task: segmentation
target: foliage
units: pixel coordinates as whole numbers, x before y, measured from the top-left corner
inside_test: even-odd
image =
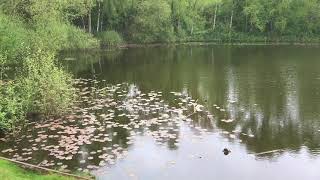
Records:
[[[138,4],[137,9],[137,13],[134,20],[132,27],[131,35],[132,39],[138,42],[148,42],[167,41],[171,41],[173,38],[173,28],[170,22],[171,20],[170,18],[171,14],[171,9],[169,5],[166,1],[162,0],[145,0]]]
[[[58,115],[63,113],[71,105],[73,98],[73,91],[70,75],[66,73],[56,64],[54,55],[57,50],[66,49],[97,47],[98,42],[93,36],[74,26],[68,21],[69,15],[67,12],[71,8],[68,4],[69,0],[63,1],[37,1],[33,0],[27,1],[18,0],[13,2],[0,2],[0,9],[1,10],[0,17],[0,81],[1,85],[0,90],[0,130],[10,131],[19,128],[26,116],[30,112],[34,112],[46,115]],[[9,80],[4,76],[6,67],[14,67],[14,76]]]
[[[213,39],[225,39],[225,35],[230,33],[241,34],[246,34],[249,36],[263,35],[262,36],[280,40],[282,36],[295,36],[299,39],[303,39],[320,35],[320,5],[318,0],[305,0],[307,1],[296,0],[190,0],[81,0],[42,1],[32,0],[26,1],[22,0],[17,0],[13,2],[3,2],[0,6],[4,13],[11,16],[19,17],[20,21],[24,22],[29,26],[39,30],[41,37],[47,37],[45,42],[51,39],[53,47],[62,49],[65,48],[81,48],[87,46],[97,45],[98,42],[85,44],[83,40],[92,38],[83,36],[75,40],[65,32],[71,32],[74,36],[74,31],[70,30],[71,24],[76,26],[84,31],[91,32],[96,35],[111,29],[123,35],[124,39],[128,42],[138,42],[142,43],[155,42],[188,41],[190,39],[197,40],[202,40],[206,36],[211,36],[222,35],[222,37],[216,37]],[[228,34],[229,40],[232,40]],[[68,43],[69,39],[72,43]],[[81,34],[80,31],[76,34]]]
[[[25,28],[22,22],[15,18],[10,17],[0,13],[0,53],[3,57],[2,56],[3,59],[5,54],[6,55],[6,59],[15,60],[22,54],[23,50],[28,42],[29,36],[29,31],[25,29]]]
[[[6,64],[7,58],[5,54],[0,54],[0,79],[1,81],[4,77],[5,73],[5,69],[7,62]]]
[[[55,64],[55,59],[54,54],[46,51],[38,50],[31,54],[27,57],[24,63],[24,71],[21,78],[19,78],[20,91],[22,91],[18,93],[21,94],[23,103],[27,112],[37,112],[47,114],[58,114],[62,113],[69,107],[72,102],[73,93],[73,89],[71,83],[71,77]]]
[[[63,49],[90,48],[98,46],[98,42],[93,36],[74,26],[67,20],[71,18],[69,12],[75,5],[70,0],[58,1],[38,1],[32,0],[28,1],[19,0],[12,2],[0,2],[0,60],[1,64],[0,79],[1,84],[0,91],[0,128],[3,130],[15,130],[17,126],[21,125],[28,113],[33,112],[49,115],[58,115],[64,112],[70,105],[73,99],[73,91],[70,75],[64,72],[55,62],[54,52]],[[15,67],[14,74],[11,80],[5,79],[5,68],[10,66]],[[85,12],[78,12],[82,14]]]
[[[98,40],[94,38],[92,34],[85,33],[83,30],[71,25],[68,25],[68,40],[65,47],[61,48],[64,49],[79,49],[94,48],[98,48],[99,44]]]
[[[71,18],[69,13],[69,9],[76,6],[68,0],[60,1],[38,1],[32,0],[27,3],[19,0],[14,3],[4,3],[0,8],[8,7],[2,10],[8,14],[0,14],[0,43],[1,41],[0,52],[8,51],[9,57],[12,60],[19,56],[19,52],[25,47],[42,47],[43,49],[56,50],[69,49],[90,48],[94,48],[98,47],[98,42],[93,36],[74,26],[67,20]],[[11,8],[11,11],[6,10]]]
[[[71,83],[71,77],[55,64],[54,59],[54,54],[46,51],[38,50],[26,57],[23,66],[22,71],[19,76],[13,81],[1,81],[0,92],[0,128],[3,130],[14,130],[18,124],[24,121],[24,117],[30,112],[48,115],[52,114],[57,115],[62,114],[71,105],[73,98],[73,89]]]
[[[267,37],[273,40],[281,40],[283,36],[300,37],[295,39],[306,39],[320,35],[320,5],[318,0],[308,0],[304,1],[298,0],[215,0],[161,0],[157,1],[153,0],[124,0],[120,1],[116,0],[99,0],[95,3],[91,3],[91,10],[88,10],[86,15],[75,17],[73,23],[88,30],[89,22],[89,18],[96,32],[95,33],[109,29],[113,29],[122,34],[127,42],[163,42],[174,41],[203,40],[206,36],[215,37],[212,39],[228,39],[232,42],[233,32],[236,36],[244,34],[251,40],[262,37]]]
[[[14,130],[18,122],[19,121],[23,120],[23,106],[20,100],[19,94],[15,94],[19,88],[15,83],[11,81],[6,83],[1,81],[0,82],[0,131],[13,130]]]
[[[100,40],[101,47],[109,47],[107,48],[114,47],[118,47],[124,43],[123,39],[121,35],[115,31],[103,31],[105,32],[101,32],[98,36]]]
[[[51,22],[47,22],[43,24],[41,23],[37,24],[34,35],[37,36],[32,39],[38,44],[36,45],[45,48],[49,50],[76,49],[94,48],[98,47],[98,41],[93,38],[92,35],[86,33],[80,29],[69,24],[63,23],[57,21],[53,21]]]

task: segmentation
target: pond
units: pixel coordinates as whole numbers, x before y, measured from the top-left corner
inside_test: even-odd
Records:
[[[80,98],[67,116],[59,118],[51,118],[41,122],[30,122],[19,138],[7,137],[0,139],[0,155],[47,167],[65,170],[91,172],[99,179],[257,179],[292,179],[320,179],[320,103],[320,47],[312,46],[223,46],[219,45],[197,46],[186,46],[172,46],[124,49],[115,51],[91,52],[65,52],[60,57],[62,65],[74,75],[76,88]],[[226,148],[231,151],[227,156],[222,151]]]

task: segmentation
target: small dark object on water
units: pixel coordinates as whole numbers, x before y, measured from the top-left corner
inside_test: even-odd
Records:
[[[224,148],[223,151],[224,155],[227,155],[232,152],[229,150],[230,149]]]

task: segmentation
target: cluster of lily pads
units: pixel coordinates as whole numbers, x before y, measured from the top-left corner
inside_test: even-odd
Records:
[[[170,100],[164,100],[162,92],[151,91],[147,93],[142,93],[136,85],[124,83],[113,85],[106,84],[106,81],[98,81],[91,79],[75,79],[75,85],[79,98],[73,107],[69,111],[68,115],[63,117],[57,118],[53,117],[39,122],[30,122],[20,136],[10,136],[0,140],[6,142],[1,144],[0,149],[0,154],[15,160],[26,162],[44,167],[56,168],[61,170],[70,171],[88,171],[115,164],[117,160],[124,158],[128,154],[128,150],[134,142],[136,136],[141,135],[147,135],[152,136],[158,145],[168,145],[170,149],[179,147],[179,130],[182,123],[192,124],[204,120],[213,120],[213,115],[203,106],[186,94],[177,92],[172,92],[168,95]]]
[[[195,137],[200,138],[210,129],[214,129],[214,115],[208,110],[213,107],[217,112],[215,119],[219,120],[219,112],[223,117],[227,117],[227,111],[216,104],[212,107],[204,106],[184,92],[171,92],[163,95],[163,92],[150,91],[144,94],[138,87],[133,84],[124,83],[113,85],[108,84],[104,81],[99,81],[91,79],[76,79],[75,82],[76,91],[79,96],[73,107],[68,110],[68,115],[58,118],[52,117],[39,122],[30,122],[21,134],[16,136],[12,135],[7,135],[7,137],[0,139],[0,155],[14,159],[14,160],[26,162],[44,167],[59,169],[65,171],[82,171],[87,172],[98,169],[101,167],[111,166],[128,154],[130,146],[135,142],[135,137],[141,135],[152,136],[156,144],[162,146],[168,146],[168,148],[175,149],[179,147],[180,129],[181,125],[187,125],[199,133]],[[239,130],[235,130],[231,132],[222,130],[221,133],[229,138],[234,139],[241,136],[254,137],[253,135],[244,133]],[[222,118],[218,121],[229,124],[236,121],[232,119]]]

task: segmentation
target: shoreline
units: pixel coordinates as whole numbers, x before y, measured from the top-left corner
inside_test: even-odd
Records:
[[[121,49],[138,48],[147,48],[160,47],[181,46],[208,46],[212,45],[231,46],[290,46],[288,45],[297,46],[320,46],[320,42],[284,42],[286,41],[280,42],[275,42],[277,41],[271,42],[240,42],[231,42],[211,41],[188,41],[184,42],[170,42],[148,43],[128,43],[115,47],[103,48],[97,47],[93,48],[77,49],[65,49],[58,51],[61,53],[65,52],[80,51],[95,51],[93,52],[102,51],[113,51]]]
[[[25,165],[24,164],[24,163],[20,164],[13,162],[9,160],[6,160],[6,158],[0,158],[0,178],[5,178],[12,179],[17,178],[22,179],[20,178],[27,179],[44,179],[42,180],[49,179],[58,179],[65,180],[86,179],[94,179],[90,177],[92,176],[84,176],[70,174],[66,173],[62,173],[54,170],[50,171],[45,171],[46,168],[41,169],[43,170],[36,169],[33,167],[29,167]]]
[[[189,46],[187,45],[196,46],[200,46],[217,45],[236,46],[240,45],[251,46],[273,46],[280,45],[278,46],[287,45],[306,46],[319,46],[320,42],[284,42],[286,41],[280,42],[273,41],[267,42],[230,42],[212,41],[188,41],[184,42],[172,42],[164,43],[166,42],[158,43],[129,43],[119,46],[119,48],[128,48],[147,47],[151,47],[170,46],[177,46],[184,45]]]

